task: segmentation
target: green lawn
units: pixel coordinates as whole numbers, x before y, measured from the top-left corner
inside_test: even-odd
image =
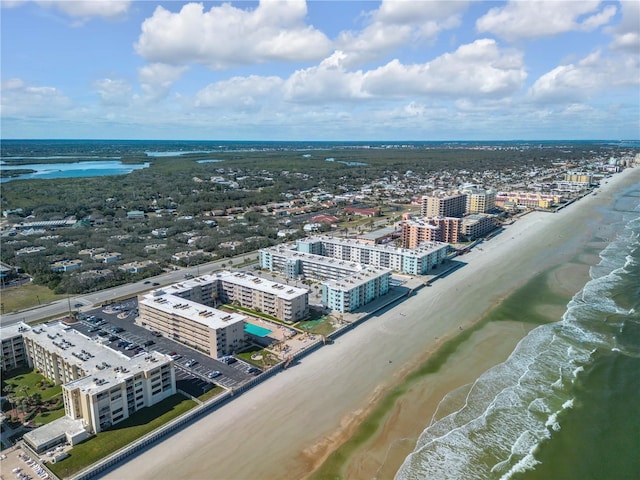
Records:
[[[43,401],[48,400],[56,396],[61,394],[61,386],[50,386],[51,384],[44,376],[34,371],[24,368],[10,371],[8,378],[3,378],[2,387],[3,393],[8,385],[12,386],[14,395],[19,396],[32,395],[36,393],[40,394]],[[44,389],[40,383],[44,381],[48,385]],[[26,387],[26,391],[22,390]]]
[[[59,478],[65,478],[83,469],[136,440],[185,413],[197,404],[190,399],[186,399],[181,395],[177,394],[153,406],[145,408],[137,412],[126,420],[115,425],[108,430],[99,433],[91,439],[73,447],[68,458],[58,463],[47,465]]]
[[[48,287],[31,284],[27,284],[22,286],[7,288],[2,291],[2,313],[9,313],[49,303],[65,297],[65,295],[55,295]]]
[[[65,414],[64,406],[56,410],[41,413],[35,416],[33,420],[37,426],[41,426],[59,418],[63,417]]]
[[[215,386],[198,397],[199,401],[205,402],[210,399],[219,395],[226,391],[224,388],[218,385],[215,385]]]
[[[332,325],[330,316],[324,316],[314,320],[300,322],[296,324],[296,327],[300,329],[308,332],[312,334],[321,335],[325,336],[331,333],[337,329]]]

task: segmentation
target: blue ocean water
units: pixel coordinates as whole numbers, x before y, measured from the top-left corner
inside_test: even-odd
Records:
[[[420,436],[414,450],[406,459],[396,475],[396,480],[451,479],[542,479],[582,480],[589,479],[640,479],[640,183],[621,193],[613,205],[606,208],[603,216],[610,232],[608,245],[601,251],[599,264],[590,269],[591,279],[569,303],[563,318],[556,323],[539,326],[530,332],[519,344],[506,362],[487,371],[471,387],[463,407],[447,416],[431,422]]]

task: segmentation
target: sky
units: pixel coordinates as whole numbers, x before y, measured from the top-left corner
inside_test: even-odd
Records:
[[[5,139],[296,140],[487,140],[640,139],[640,1],[443,1],[421,0],[346,1],[282,0],[211,2],[98,0],[76,1],[0,0],[1,57],[0,136]]]

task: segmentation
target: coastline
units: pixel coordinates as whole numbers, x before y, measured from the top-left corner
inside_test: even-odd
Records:
[[[523,217],[489,242],[461,258],[467,265],[406,300],[402,304],[368,320],[340,339],[303,360],[300,364],[260,385],[204,418],[107,473],[104,478],[210,478],[213,473],[220,478],[236,479],[305,477],[329,455],[354,434],[373,406],[435,352],[448,339],[454,338],[480,320],[500,302],[533,277],[576,257],[598,229],[597,206],[608,201],[625,184],[638,180],[638,168],[615,175],[601,188],[597,197],[590,195],[555,214],[536,212]],[[485,351],[501,337],[495,331],[471,337]],[[464,372],[464,365],[475,364],[474,349],[465,349],[467,353],[461,357],[452,356],[454,366]],[[496,364],[514,348],[505,342],[500,354],[494,348],[486,357]],[[449,391],[444,386],[433,394],[428,408],[436,409],[441,397]],[[522,338],[530,324],[520,333],[514,328],[513,339]],[[561,276],[582,277],[575,270],[556,275]],[[422,410],[420,418],[428,418]]]

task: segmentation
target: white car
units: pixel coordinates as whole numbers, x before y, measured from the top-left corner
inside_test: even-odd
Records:
[[[216,378],[222,374],[218,371],[213,371],[208,374],[208,378]]]

